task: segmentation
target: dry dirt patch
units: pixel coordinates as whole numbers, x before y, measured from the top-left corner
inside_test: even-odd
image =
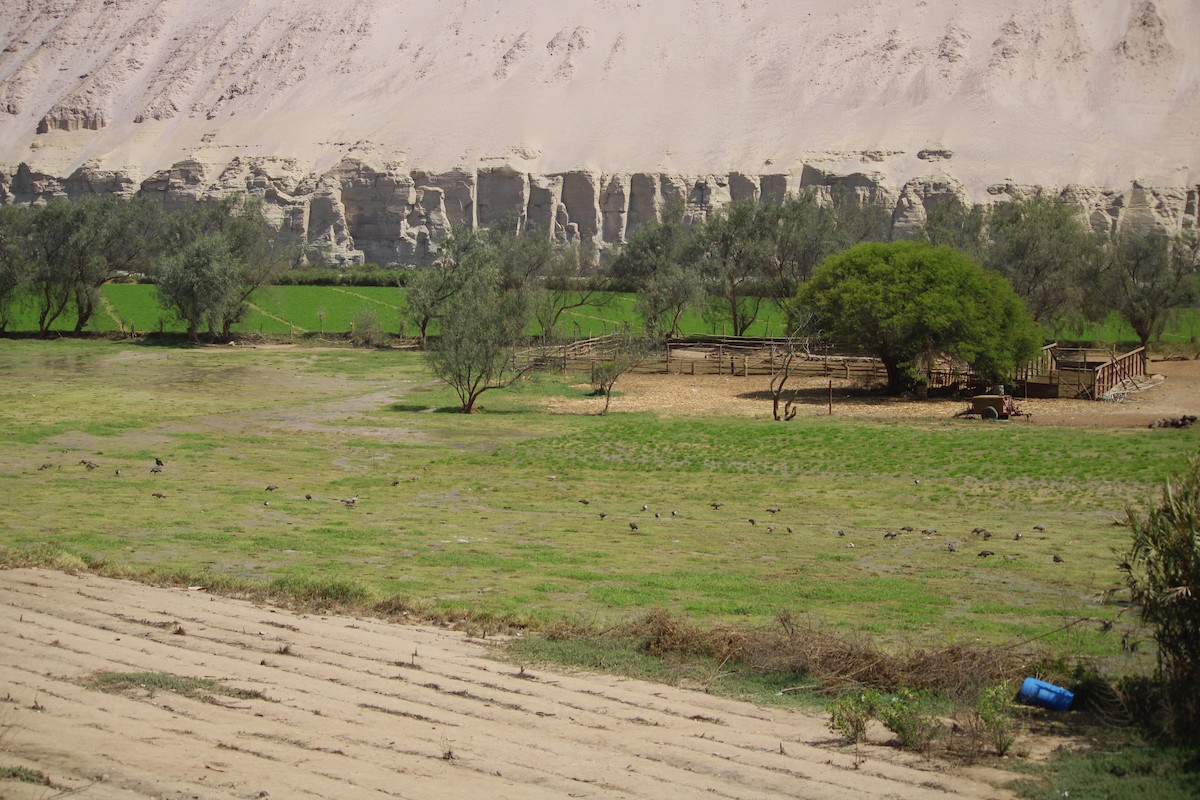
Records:
[[[766,709],[693,691],[606,676],[525,670],[490,659],[488,644],[452,631],[394,625],[368,619],[308,616],[209,595],[201,590],[168,589],[40,570],[0,571],[0,677],[6,694],[0,707],[0,766],[21,765],[44,771],[60,789],[85,788],[86,798],[417,797],[461,798],[797,797],[847,798],[1010,797],[984,781],[1007,777],[986,769],[967,771],[870,745],[857,768],[853,752],[834,743],[819,717],[782,709]],[[161,691],[108,695],[83,684],[95,672],[156,673],[215,680],[265,697],[207,702]],[[0,796],[21,798],[46,797],[47,788],[3,781]]]
[[[630,374],[623,375],[616,385],[610,413],[626,411],[660,411],[674,415],[715,415],[771,418],[770,377],[762,376]],[[1143,427],[1154,419],[1200,413],[1200,360],[1151,362],[1148,372],[1164,377],[1164,381],[1119,403],[1072,400],[1017,399],[1021,409],[1032,414],[1030,422],[1036,425],[1123,427]],[[832,416],[839,418],[949,419],[966,406],[963,401],[950,399],[911,400],[873,395],[854,382],[833,378]],[[799,389],[799,418],[829,416],[829,378],[810,378],[792,381],[788,386]],[[550,409],[561,413],[596,413],[603,408],[603,397],[552,401]],[[582,392],[590,388],[582,383],[578,388]]]

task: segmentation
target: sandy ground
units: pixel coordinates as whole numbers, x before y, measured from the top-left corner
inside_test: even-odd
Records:
[[[406,798],[803,797],[836,798],[1009,797],[991,784],[1009,777],[991,768],[953,768],[878,745],[864,747],[857,767],[854,752],[833,742],[820,717],[715,698],[706,693],[605,676],[560,674],[508,665],[490,658],[489,644],[448,630],[393,625],[369,619],[306,616],[186,589],[166,589],[42,570],[0,571],[0,702],[0,766],[24,765],[47,773],[56,788],[0,781],[0,798],[44,798],[74,788],[85,798],[401,797]],[[266,699],[203,702],[168,693],[122,697],[82,687],[79,679],[97,671],[165,673],[222,680],[235,688],[261,690]]]
[[[1021,410],[1031,415],[1014,424],[1097,427],[1144,427],[1153,420],[1200,413],[1200,360],[1150,362],[1148,373],[1161,378],[1148,388],[1119,403],[1072,400],[1016,399]],[[716,414],[771,418],[770,377],[659,375],[630,373],[621,377],[615,386],[610,413],[659,410],[676,414],[707,415]],[[844,380],[833,379],[832,416],[841,418],[948,419],[966,407],[966,402],[953,399],[910,400],[873,395]],[[798,380],[798,419],[830,415],[828,378]],[[603,399],[588,398],[551,402],[550,409],[565,413],[597,413],[603,406]]]

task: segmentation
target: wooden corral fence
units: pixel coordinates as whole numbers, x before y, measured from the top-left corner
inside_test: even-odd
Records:
[[[669,339],[662,350],[641,360],[631,371],[650,374],[725,375],[743,377],[776,375],[784,366],[788,343],[786,339],[765,337],[699,336]],[[853,355],[836,355],[831,352],[796,354],[791,363],[791,374],[797,377],[830,377],[856,381],[866,384],[886,381],[886,371],[879,359]],[[596,366],[610,360],[619,337],[614,334],[524,352],[524,358],[536,358],[541,366],[558,369],[567,372],[595,374]],[[930,387],[952,386],[963,378],[960,370],[940,369],[930,372]]]
[[[1114,399],[1135,387],[1135,382],[1146,375],[1146,349],[1141,347],[1118,356],[1110,350],[1090,348],[1064,348],[1055,343],[1043,348],[1041,356],[1018,373],[1018,384],[1027,396],[1040,397],[1078,398],[1099,400]]]
[[[1057,342],[1045,346],[1037,358],[1017,371],[1014,392],[1030,397],[1112,399],[1133,388],[1137,379],[1145,376],[1146,359],[1143,347],[1118,356],[1109,350],[1061,347]],[[633,368],[633,372],[665,374],[751,376],[773,376],[783,369],[789,343],[782,338],[700,336],[670,339],[662,350],[645,358]],[[595,375],[596,366],[610,360],[620,338],[616,333],[562,344],[533,347],[513,354],[521,363],[535,362],[536,368]],[[886,371],[879,359],[857,355],[837,355],[827,352],[795,355],[791,364],[791,374],[797,377],[830,377],[870,384],[886,381]],[[978,385],[977,379],[966,367],[940,363],[926,372],[929,389]]]

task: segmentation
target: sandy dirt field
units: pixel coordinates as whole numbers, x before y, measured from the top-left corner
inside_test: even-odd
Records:
[[[1200,360],[1178,361],[1152,361],[1147,372],[1159,379],[1143,391],[1129,396],[1124,402],[1112,403],[1083,400],[1045,400],[1016,398],[1020,408],[1032,416],[1020,419],[1019,424],[1097,427],[1143,427],[1153,420],[1200,413]],[[706,415],[715,414],[770,418],[772,411],[769,377],[662,375],[630,373],[622,376],[615,385],[610,412],[659,410],[676,414]],[[966,402],[954,399],[907,400],[872,394],[848,380],[833,379],[832,416],[841,418],[948,419],[966,407]],[[829,378],[811,378],[791,383],[799,389],[797,419],[829,415]],[[603,398],[553,402],[552,410],[568,413],[597,413],[603,406]]]
[[[706,693],[605,676],[553,673],[492,660],[488,643],[448,630],[393,625],[369,619],[306,616],[186,589],[155,588],[90,576],[35,570],[0,571],[0,767],[23,765],[47,773],[54,787],[0,781],[0,797],[33,800],[77,789],[83,798],[506,798],[783,797],[844,798],[1009,797],[990,783],[1007,779],[995,769],[951,767],[877,745],[864,747],[857,766],[853,750],[836,744],[818,716],[720,699]],[[99,670],[127,673],[152,672],[220,680],[235,688],[262,691],[264,699],[192,700],[170,693],[114,695],[81,686],[80,680]]]

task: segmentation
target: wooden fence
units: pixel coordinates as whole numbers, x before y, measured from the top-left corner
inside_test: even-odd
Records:
[[[1103,398],[1128,379],[1145,375],[1144,347],[1119,356],[1101,350],[1064,350],[1055,343],[1044,346],[1036,360],[1020,368],[1014,376],[1017,388],[1029,396]],[[786,339],[745,337],[703,336],[669,340],[662,350],[641,360],[631,371],[652,374],[755,376],[773,376],[783,369],[789,343]],[[531,348],[513,354],[522,363],[535,362],[539,368],[587,374],[594,380],[597,366],[611,360],[619,338],[617,333],[563,344]],[[879,359],[856,355],[836,355],[827,352],[794,355],[789,369],[793,376],[838,378],[866,385],[885,382],[888,374]],[[926,372],[929,389],[976,385],[978,379],[965,367],[942,363]]]

